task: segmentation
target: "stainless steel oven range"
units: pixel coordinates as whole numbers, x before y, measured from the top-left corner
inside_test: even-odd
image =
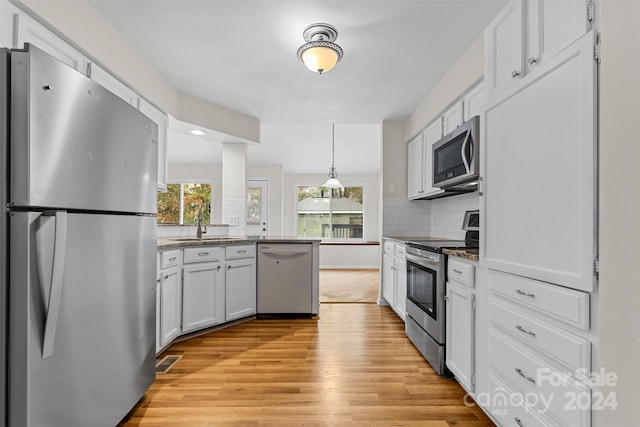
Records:
[[[405,331],[407,336],[439,375],[446,375],[445,358],[445,294],[447,259],[447,255],[443,253],[443,249],[474,249],[479,247],[478,231],[470,222],[477,224],[478,211],[468,211],[465,217],[464,229],[468,230],[464,240],[418,240],[407,242],[406,258],[407,262],[407,299]]]

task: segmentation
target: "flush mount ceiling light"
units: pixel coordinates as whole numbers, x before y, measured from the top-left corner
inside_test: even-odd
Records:
[[[307,42],[298,49],[297,56],[305,65],[311,71],[321,74],[330,70],[343,58],[343,51],[341,47],[332,42],[337,38],[338,34],[337,30],[331,25],[324,23],[318,23],[308,26],[303,32],[303,36],[306,42]]]
[[[334,156],[335,138],[335,126],[336,125],[332,124],[332,165],[330,169],[329,177],[326,182],[321,186],[332,189],[337,188],[341,189],[345,187],[343,185],[337,178],[338,174],[337,173],[334,165],[334,161],[335,155]]]
[[[203,136],[207,134],[207,132],[203,130],[199,129],[193,129],[189,130],[189,133],[193,135],[199,136]]]

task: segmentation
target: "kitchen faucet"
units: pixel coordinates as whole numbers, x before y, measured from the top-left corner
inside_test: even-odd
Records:
[[[197,239],[202,239],[202,234],[206,234],[206,224],[204,224],[204,229],[203,231],[202,224],[202,219],[203,221],[202,212],[202,205],[200,204],[198,205],[197,226]]]

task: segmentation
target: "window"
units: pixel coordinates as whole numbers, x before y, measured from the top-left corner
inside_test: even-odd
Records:
[[[363,232],[364,201],[363,197],[364,187],[346,187],[342,189],[331,189],[313,186],[297,186],[297,201],[298,237],[313,237],[327,239],[363,239]]]
[[[167,191],[163,193],[158,193],[158,209],[157,220],[158,224],[196,224],[200,204],[202,207],[202,222],[208,225],[211,221],[211,201],[212,187],[210,183],[175,183],[167,185]]]

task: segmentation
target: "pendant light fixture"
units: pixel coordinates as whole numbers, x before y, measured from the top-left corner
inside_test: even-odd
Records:
[[[307,42],[298,49],[297,56],[305,65],[311,71],[321,74],[330,70],[343,58],[343,51],[341,47],[332,42],[337,38],[338,34],[337,30],[331,25],[324,23],[318,23],[308,26],[303,32],[303,36],[306,42]]]
[[[335,141],[335,124],[332,124],[332,164],[330,170],[329,177],[325,183],[321,186],[328,188],[335,189],[340,189],[344,188],[343,184],[339,181],[337,177],[338,175],[335,168],[334,163],[335,153],[334,155]]]

